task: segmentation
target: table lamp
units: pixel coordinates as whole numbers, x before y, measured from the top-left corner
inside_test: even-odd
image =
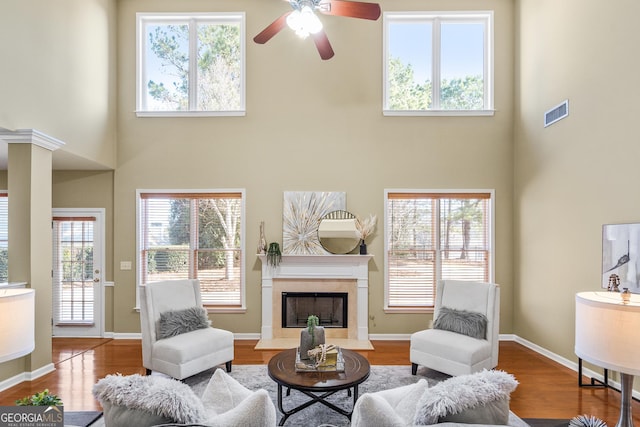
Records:
[[[600,367],[620,372],[621,394],[620,416],[616,427],[632,427],[633,423],[631,411],[631,399],[634,375],[640,375],[640,295],[632,295],[624,300],[619,292],[581,292],[576,295],[575,352],[578,357]]]
[[[0,363],[21,357],[30,353],[35,349],[35,290],[28,288],[22,289],[0,289]]]

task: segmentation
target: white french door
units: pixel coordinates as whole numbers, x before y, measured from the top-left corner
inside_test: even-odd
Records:
[[[52,266],[53,336],[62,337],[102,337],[104,333],[103,281],[104,253],[104,209],[91,209],[53,209],[52,221],[53,241],[53,261]]]

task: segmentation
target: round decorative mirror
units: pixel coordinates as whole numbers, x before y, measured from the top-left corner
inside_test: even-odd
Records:
[[[327,213],[321,220],[318,229],[318,239],[323,248],[327,251],[333,254],[346,254],[351,252],[358,247],[360,240],[355,223],[355,215],[349,212],[342,210],[338,210]]]

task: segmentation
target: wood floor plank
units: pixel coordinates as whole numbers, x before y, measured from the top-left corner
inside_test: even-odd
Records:
[[[512,373],[520,383],[511,397],[511,409],[522,418],[555,418],[568,419],[581,414],[593,415],[605,421],[610,426],[615,425],[619,417],[620,403],[620,392],[610,389],[578,388],[577,373],[515,342],[502,341],[500,345],[499,369]],[[91,393],[91,388],[97,380],[109,374],[118,373],[125,375],[136,373],[145,374],[141,362],[141,349],[140,340],[80,339],[54,338],[52,356],[56,371],[32,381],[19,384],[0,393],[0,406],[14,406],[15,400],[45,389],[61,397],[67,411],[92,410],[101,410]],[[405,365],[410,373],[409,341],[372,341],[375,350],[360,351],[372,365]],[[253,364],[266,364],[279,350],[254,350],[257,341],[237,340],[235,344],[235,354],[234,365]],[[640,426],[640,402],[634,400],[632,406],[634,423]]]

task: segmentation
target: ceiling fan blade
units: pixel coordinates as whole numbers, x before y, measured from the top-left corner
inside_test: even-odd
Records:
[[[290,11],[285,13],[278,18],[252,39],[259,44],[263,44],[270,40],[274,36],[283,29],[286,25],[286,18],[294,11]]]
[[[324,60],[328,60],[334,56],[334,52],[332,48],[328,38],[324,30],[322,30],[312,35],[316,46],[321,58]]]
[[[381,14],[381,9],[378,3],[371,3],[354,1],[334,0],[328,0],[320,3],[318,8],[323,14],[373,20],[377,20]]]

